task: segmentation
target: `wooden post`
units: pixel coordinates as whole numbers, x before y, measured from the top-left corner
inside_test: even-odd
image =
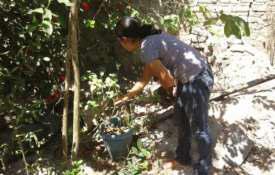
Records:
[[[68,159],[68,114],[69,100],[68,102],[69,96],[69,88],[71,72],[71,54],[70,52],[71,50],[69,46],[69,42],[70,40],[68,36],[68,40],[67,45],[68,45],[67,56],[65,62],[65,72],[66,70],[65,79],[65,84],[64,101],[63,113],[62,122],[62,155],[64,160],[67,161]]]
[[[79,21],[78,17],[79,5],[79,1],[77,0],[72,0],[72,5],[70,9],[69,20],[69,39],[70,39],[69,43],[72,63],[74,76],[74,93],[73,114],[73,131],[72,156],[72,160],[74,160],[78,157],[79,145],[79,121],[80,123],[79,116],[79,111],[80,91],[80,74],[79,70],[78,49],[78,25]]]

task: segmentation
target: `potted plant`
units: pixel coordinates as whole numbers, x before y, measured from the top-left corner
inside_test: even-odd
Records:
[[[133,138],[134,131],[132,126],[131,113],[127,113],[123,112],[125,113],[118,113],[115,115],[111,117],[104,122],[101,127],[101,135],[103,139],[105,147],[107,148],[109,154],[113,161],[117,161],[122,160],[126,158],[130,149]]]
[[[111,74],[105,75],[103,72],[98,75],[92,72],[88,72],[83,78],[84,81],[87,81],[90,88],[90,93],[87,93],[87,97],[88,99],[84,105],[84,111],[86,111],[84,119],[87,125],[89,130],[96,130],[99,126],[99,135],[95,134],[96,135],[95,139],[99,139],[102,138],[105,146],[109,153],[109,154],[114,161],[120,160],[126,157],[128,153],[132,140],[133,135],[133,131],[130,108],[129,104],[118,107],[113,107],[113,99],[117,96],[119,96],[119,91],[120,93],[117,76]],[[96,136],[100,136],[99,138]]]

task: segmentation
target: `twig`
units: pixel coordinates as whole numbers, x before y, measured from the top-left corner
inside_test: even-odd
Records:
[[[5,173],[6,169],[5,163],[3,159],[3,158],[0,158],[0,160],[2,167],[2,169]]]
[[[240,163],[242,164],[237,165],[240,167],[247,161],[253,150],[253,148],[252,146],[247,154],[244,158],[242,162]]]
[[[21,147],[20,153],[21,151],[23,161],[25,166],[26,174],[29,175],[30,174],[28,169],[29,167],[28,168],[29,165],[27,161],[26,160],[26,159],[23,147],[22,143],[20,141],[20,149]]]
[[[107,2],[107,0],[103,0],[100,5],[98,9],[94,15],[92,19],[94,20],[95,18],[101,10],[105,2]]]

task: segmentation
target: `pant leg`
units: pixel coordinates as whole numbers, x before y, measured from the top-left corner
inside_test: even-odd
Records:
[[[195,139],[196,140],[198,144],[199,160],[195,165],[199,173],[199,175],[207,175],[211,164],[211,146],[212,142],[211,137],[209,133],[208,118],[208,111],[209,93],[210,93],[208,88],[201,80],[197,80],[192,83],[192,87],[194,88],[193,99],[193,107],[192,124],[191,128],[194,133]]]
[[[191,146],[191,137],[193,134],[198,144],[199,162],[193,165],[198,171],[199,175],[207,175],[211,164],[211,138],[209,133],[208,124],[208,106],[209,100],[210,90],[214,82],[212,73],[207,69],[194,79],[194,81],[181,85],[178,89],[177,100],[178,110],[176,107],[176,111],[181,118],[183,123],[179,123],[182,127],[179,138],[179,144],[177,150],[182,156],[186,156],[188,150],[188,154],[189,154]],[[191,127],[189,126],[191,121]]]
[[[177,100],[175,115],[176,114],[178,125],[178,145],[176,151],[176,159],[185,163],[191,162],[190,150],[191,146],[191,129],[190,122],[188,117],[183,109],[182,105],[181,100],[179,97]]]
[[[175,113],[177,118],[178,126],[178,145],[176,151],[176,159],[182,163],[185,164],[191,164],[191,154],[190,156],[191,143],[192,133],[191,128],[190,115],[188,115],[190,106],[190,101],[192,101],[190,93],[191,89],[189,84],[184,84],[186,85],[179,85],[178,88],[178,94],[176,104]]]

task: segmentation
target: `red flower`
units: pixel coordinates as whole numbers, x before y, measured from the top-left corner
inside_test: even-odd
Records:
[[[91,9],[91,5],[87,2],[82,2],[81,4],[81,8],[86,12],[90,10]]]
[[[60,98],[61,94],[59,90],[55,90],[52,96],[54,96],[56,100]]]
[[[65,80],[65,76],[64,75],[60,75],[59,77],[59,81],[62,82]]]
[[[59,90],[55,90],[53,93],[45,98],[46,103],[49,104],[56,102],[61,96],[61,94]]]
[[[54,102],[55,101],[55,97],[51,95],[50,95],[46,97],[45,100],[47,104],[50,104]]]

